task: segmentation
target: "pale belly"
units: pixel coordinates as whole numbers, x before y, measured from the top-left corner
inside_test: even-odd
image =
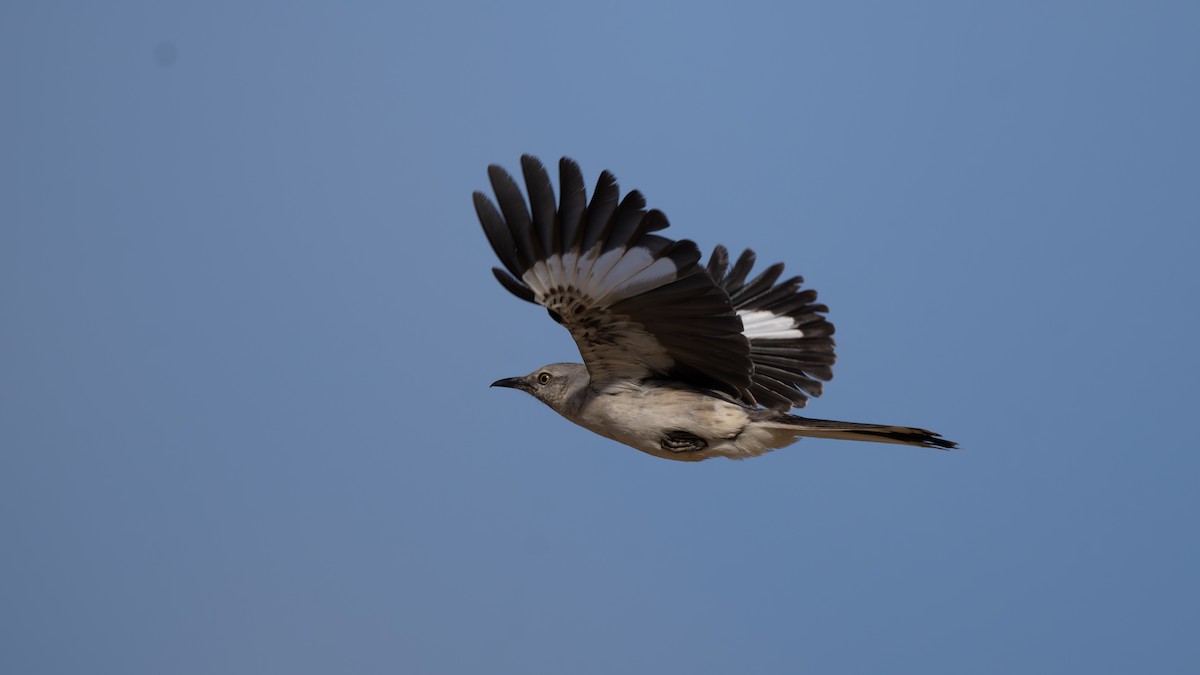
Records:
[[[598,434],[658,457],[681,461],[697,461],[718,456],[738,458],[757,455],[779,445],[771,435],[751,426],[745,407],[690,390],[652,388],[628,385],[618,391],[596,396],[570,420]],[[664,439],[673,432],[683,432],[703,439],[705,448],[678,452],[664,446]]]

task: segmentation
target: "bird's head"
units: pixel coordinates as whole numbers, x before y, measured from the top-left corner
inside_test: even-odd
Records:
[[[528,393],[560,413],[564,413],[568,410],[576,395],[586,387],[589,381],[589,377],[585,365],[576,363],[555,363],[540,368],[526,376],[501,379],[495,382],[491,386],[517,389]]]

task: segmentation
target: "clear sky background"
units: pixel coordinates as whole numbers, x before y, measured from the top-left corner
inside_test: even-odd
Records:
[[[0,673],[315,673],[1194,673],[1200,658],[1200,458],[1196,429],[1200,200],[1200,6],[1192,2],[481,3],[9,2],[0,11]],[[486,385],[577,354],[567,333],[493,282],[493,257],[470,206],[493,161],[516,169],[520,152],[577,158],[590,185],[605,167],[671,217],[670,234],[784,261],[830,304],[841,361],[810,416],[930,427],[963,444],[961,453],[810,439],[754,461],[687,464],[658,460],[576,428],[527,396]]]

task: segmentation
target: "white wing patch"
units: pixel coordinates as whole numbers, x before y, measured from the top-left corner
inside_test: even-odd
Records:
[[[597,246],[587,253],[579,256],[573,252],[552,255],[547,260],[535,262],[520,278],[536,295],[537,301],[543,304],[548,296],[557,288],[573,288],[581,295],[590,299],[591,303],[603,307],[675,281],[678,269],[670,258],[655,258],[646,248],[615,249],[601,255]]]
[[[738,310],[738,315],[741,319],[743,324],[743,334],[749,339],[792,339],[805,337],[803,331],[796,327],[796,323],[791,317],[778,315],[768,310]]]

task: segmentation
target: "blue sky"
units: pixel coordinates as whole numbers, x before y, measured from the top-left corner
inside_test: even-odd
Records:
[[[0,8],[0,586],[0,671],[8,673],[1067,673],[1192,672],[1200,660],[1195,403],[1200,186],[1200,8],[1187,2],[911,3],[55,3],[6,2]],[[567,333],[491,280],[493,258],[470,206],[490,162],[515,168],[520,153],[577,158],[590,184],[605,167],[670,216],[671,234],[783,261],[821,294],[839,331],[836,377],[807,415],[930,427],[963,444],[962,453],[812,440],[752,461],[662,462],[574,427],[531,399],[486,384],[577,355]]]

